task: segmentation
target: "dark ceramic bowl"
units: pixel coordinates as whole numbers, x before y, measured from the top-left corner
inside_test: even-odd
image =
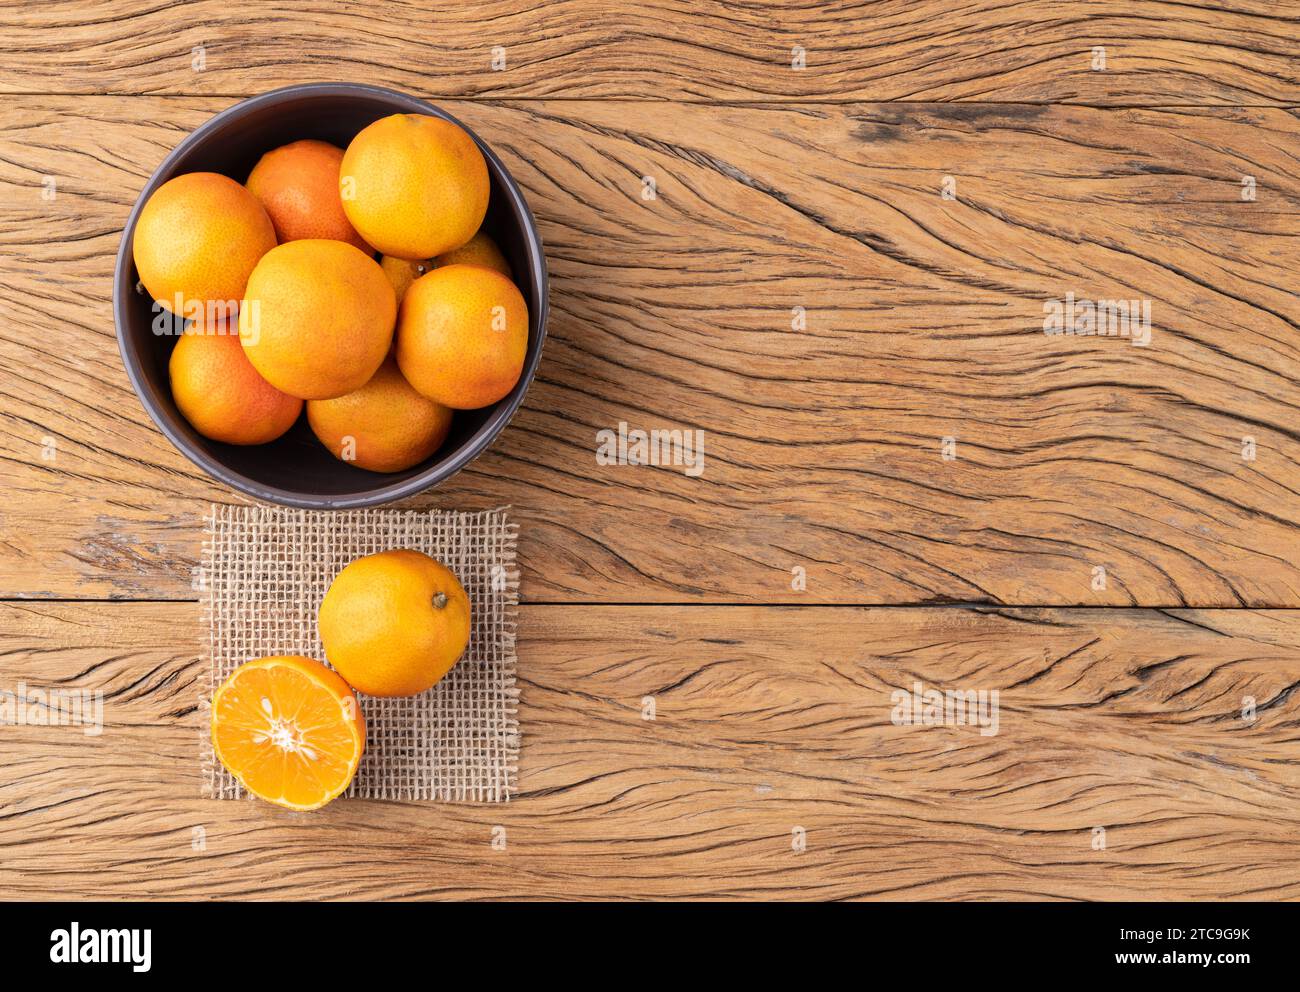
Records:
[[[520,406],[540,361],[547,319],[547,274],[540,236],[521,191],[492,150],[463,123],[421,100],[379,87],[350,84],[314,84],[285,87],[240,103],[217,115],[193,132],[165,159],[142,190],[124,230],[114,276],[114,314],[120,350],[133,387],[155,423],[181,452],[213,477],[250,497],[296,507],[334,509],[374,505],[413,495],[446,480],[488,447]],[[372,121],[397,113],[431,114],[456,122],[475,138],[486,159],[491,181],[490,203],[484,226],[505,252],[528,307],[530,320],[528,346],[522,377],[510,394],[490,408],[456,412],[449,438],[433,457],[407,471],[390,474],[373,473],[337,460],[312,434],[304,414],[290,431],[272,444],[243,447],[208,440],[193,430],[175,406],[168,383],[168,361],[176,338],[153,333],[152,299],[137,287],[138,277],[132,255],[132,239],[141,207],[158,187],[179,174],[198,171],[220,172],[242,183],[263,153],[294,140],[314,138],[346,148],[353,136]]]

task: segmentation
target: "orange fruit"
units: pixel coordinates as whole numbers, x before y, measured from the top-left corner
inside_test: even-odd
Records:
[[[438,266],[457,264],[476,265],[494,270],[509,279],[513,278],[512,268],[496,242],[481,229],[465,244],[439,256],[434,260]]]
[[[349,563],[335,578],[318,609],[319,634],[330,663],[359,691],[376,696],[403,696],[423,692],[438,682],[462,655],[469,642],[471,609],[467,594],[451,571],[425,554],[412,550],[392,550],[366,556]]]
[[[275,232],[269,217],[255,197],[236,181],[217,173],[201,172],[178,176],[161,185],[149,198],[139,216],[132,241],[133,256],[141,283],[156,302],[179,314],[193,302],[240,301],[249,276],[262,256],[275,246]]]
[[[251,661],[237,668],[213,696],[210,727],[212,741],[217,757],[248,791],[269,802],[294,810],[316,810],[341,794],[349,785],[359,764],[365,743],[365,722],[355,693],[342,677],[319,662],[300,656],[274,656]]]
[[[251,445],[272,442],[291,428],[302,410],[303,402],[280,391],[261,377],[246,357],[235,327],[222,321],[209,328],[197,322],[178,339],[169,361],[169,374],[173,398],[181,414],[204,437],[229,444]]]
[[[332,239],[347,242],[367,254],[373,254],[373,249],[358,235],[345,214],[340,196],[339,175],[344,150],[324,141],[300,140],[277,148],[263,155],[249,175],[246,186],[263,205],[273,224],[279,242],[303,239]]]
[[[395,292],[377,262],[356,248],[338,240],[308,239],[288,242],[269,251],[253,270],[239,315],[240,336],[248,358],[261,375],[280,390],[303,399],[325,399],[343,395],[362,387],[382,364],[391,343],[396,313]]]
[[[367,384],[354,392],[332,399],[307,401],[307,418],[318,439],[338,458],[364,469],[377,472],[399,472],[425,460],[438,450],[450,431],[452,410],[420,395],[402,376],[394,360],[389,358]]]
[[[414,281],[435,267],[457,264],[469,264],[481,266],[499,272],[507,278],[514,278],[511,266],[494,240],[480,229],[470,241],[458,248],[432,259],[411,260],[385,255],[381,257],[380,264],[393,285],[400,305],[407,290]]]
[[[399,306],[404,298],[406,291],[415,280],[435,267],[433,260],[409,260],[386,255],[380,258],[380,265],[393,287]]]
[[[398,317],[396,359],[407,380],[422,394],[453,409],[475,409],[492,404],[508,394],[521,376],[528,343],[528,310],[521,294],[510,280],[496,272],[476,266],[460,264],[437,268],[416,280],[408,290]]]
[[[428,259],[468,242],[483,222],[491,189],[486,161],[473,138],[459,126],[437,117],[417,114],[397,114],[375,121],[356,135],[345,152],[340,175],[341,196],[348,219],[365,240],[384,254],[412,260]]]

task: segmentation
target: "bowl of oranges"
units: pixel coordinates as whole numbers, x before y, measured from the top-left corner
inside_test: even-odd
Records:
[[[518,409],[540,361],[547,315],[547,274],[540,236],[522,193],[494,152],[458,120],[421,100],[382,88],[350,83],[291,86],[244,101],[198,127],[168,156],[146,185],[124,229],[115,272],[114,311],[120,350],[130,379],[149,416],[184,455],[215,478],[253,498],[303,508],[336,509],[374,505],[413,495],[449,477],[488,447]]]

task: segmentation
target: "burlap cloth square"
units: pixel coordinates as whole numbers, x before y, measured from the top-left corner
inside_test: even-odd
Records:
[[[325,661],[316,626],[317,608],[334,577],[353,559],[379,551],[405,547],[428,553],[451,569],[467,591],[472,605],[472,633],[467,653],[440,683],[419,696],[402,698],[361,697],[367,727],[367,745],[358,771],[346,795],[357,798],[496,802],[509,799],[516,787],[518,734],[515,642],[518,587],[516,564],[517,525],[507,522],[507,508],[478,512],[356,510],[325,513],[268,506],[213,505],[207,519],[198,580],[207,635],[206,655],[211,681],[206,699],[240,663],[266,655],[299,654]],[[205,795],[219,799],[241,798],[244,790],[214,756],[204,722],[202,756]]]

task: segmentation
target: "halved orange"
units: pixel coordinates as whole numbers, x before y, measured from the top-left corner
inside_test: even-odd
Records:
[[[210,733],[217,756],[248,791],[267,801],[295,810],[312,810],[323,806],[346,790],[359,765],[365,741],[365,724],[355,693],[340,675],[315,660],[299,656],[274,656],[248,662],[238,668],[214,694]]]

